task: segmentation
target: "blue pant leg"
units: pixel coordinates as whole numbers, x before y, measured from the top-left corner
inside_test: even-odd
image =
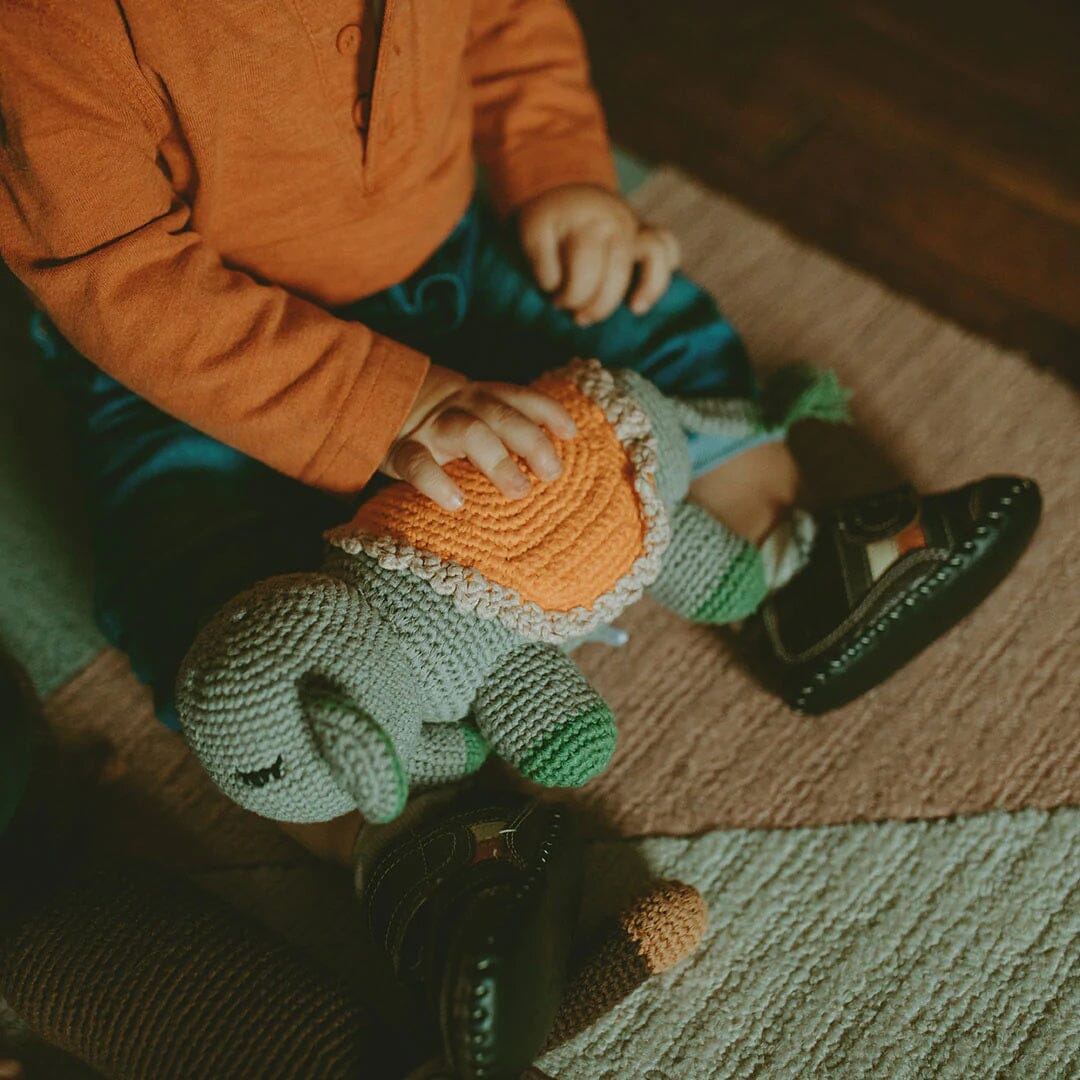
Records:
[[[589,327],[579,327],[570,316],[556,308],[537,284],[513,236],[483,211],[475,222],[480,235],[472,285],[467,341],[470,355],[482,357],[482,377],[524,381],[575,356],[596,358],[609,365],[636,369],[669,395],[756,398],[759,392],[742,339],[708,293],[684,275],[676,273],[667,292],[645,316],[636,316],[623,304],[608,319]],[[776,438],[775,434],[739,440],[691,433],[688,437],[695,474],[699,474],[759,443]]]
[[[42,316],[35,316],[31,331],[47,371],[65,391],[85,486],[95,560],[95,616],[107,640],[128,654],[137,677],[151,686],[159,719],[176,728],[173,688],[178,667],[202,620],[237,592],[265,576],[316,567],[320,558],[322,529],[344,518],[349,511],[337,500],[288,479],[165,414],[120,385],[80,356]]]

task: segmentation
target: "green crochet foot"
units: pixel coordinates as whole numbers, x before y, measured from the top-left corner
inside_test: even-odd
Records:
[[[490,746],[478,730],[470,724],[463,724],[461,730],[466,750],[465,775],[469,775],[477,771],[486,760],[490,753]]]
[[[603,771],[609,762],[614,751],[617,735],[613,714],[605,705],[594,705],[549,732],[524,755],[519,767],[525,777],[545,786],[554,787],[580,787]]]
[[[693,621],[711,625],[727,624],[747,617],[754,613],[763,601],[767,593],[764,565],[758,550],[751,545],[746,545],[732,561],[728,571],[719,584],[692,616]]]

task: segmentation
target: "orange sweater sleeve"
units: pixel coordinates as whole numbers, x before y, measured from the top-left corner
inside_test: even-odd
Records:
[[[287,474],[330,491],[353,492],[369,480],[404,421],[427,371],[428,359],[357,324],[339,320],[320,307],[227,266],[215,250],[190,227],[190,215],[159,166],[157,148],[169,124],[166,113],[132,57],[115,4],[88,0],[83,10],[116,14],[117,32],[73,18],[65,25],[54,6],[13,0],[0,6],[0,254],[69,341],[95,364],[168,413]]]
[[[467,61],[473,90],[476,153],[489,175],[493,202],[502,213],[509,213],[537,195],[565,183],[593,183],[615,191],[617,181],[602,110],[590,83],[587,58],[581,30],[564,0],[474,0]]]

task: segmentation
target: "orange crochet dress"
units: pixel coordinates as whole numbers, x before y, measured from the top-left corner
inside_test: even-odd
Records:
[[[573,440],[556,443],[564,466],[562,476],[548,483],[534,479],[530,494],[519,500],[508,500],[470,461],[452,461],[446,469],[467,496],[464,508],[456,512],[446,511],[405,483],[394,484],[374,496],[339,533],[385,537],[474,572],[549,612],[568,612],[576,608],[592,609],[597,600],[614,589],[645,552],[646,523],[634,484],[634,470],[625,448],[598,403],[567,378],[552,373],[536,381],[535,387],[559,401],[573,416],[579,432]]]

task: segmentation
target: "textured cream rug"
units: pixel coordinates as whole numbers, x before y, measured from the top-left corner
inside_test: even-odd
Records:
[[[632,849],[659,872],[697,885],[711,906],[712,928],[699,952],[681,968],[648,982],[592,1028],[538,1063],[559,1080],[698,1080],[741,1077],[901,1080],[908,1078],[1013,1078],[1023,1080],[1077,1077],[1080,1066],[1080,811],[995,813],[951,821],[870,824],[809,829],[713,832],[699,838],[597,843],[590,850],[591,870],[600,894],[612,887]]]

